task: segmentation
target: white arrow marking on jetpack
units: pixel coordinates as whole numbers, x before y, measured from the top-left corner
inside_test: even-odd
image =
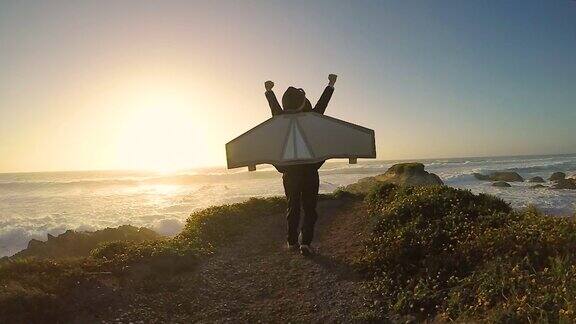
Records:
[[[311,158],[312,156],[308,147],[302,135],[298,126],[294,120],[290,128],[290,132],[288,136],[283,155],[283,158],[287,160],[295,160]]]

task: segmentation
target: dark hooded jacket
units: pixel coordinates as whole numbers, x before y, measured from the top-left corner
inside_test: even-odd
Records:
[[[282,109],[273,91],[266,91],[265,94],[267,99],[273,116],[289,113],[300,112],[305,112],[312,111],[323,115],[325,111],[333,93],[334,89],[332,86],[327,86],[324,90],[320,98],[313,109],[310,102],[307,98],[300,111],[293,111]],[[323,165],[325,161],[314,163],[289,166],[274,166],[280,173],[294,172],[302,173],[305,172],[315,172]],[[302,90],[291,87],[285,92],[294,91],[302,91]]]

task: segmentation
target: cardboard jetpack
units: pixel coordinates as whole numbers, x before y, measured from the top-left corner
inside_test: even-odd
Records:
[[[228,169],[246,167],[251,171],[255,170],[257,164],[270,164],[280,166],[313,163],[333,158],[348,158],[350,164],[355,164],[358,158],[376,158],[375,135],[373,130],[314,112],[302,112],[297,113],[277,115],[267,120],[227,143],[226,147],[227,163]]]

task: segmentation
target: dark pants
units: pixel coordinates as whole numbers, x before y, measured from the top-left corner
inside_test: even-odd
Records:
[[[305,172],[287,172],[283,174],[283,183],[288,205],[287,210],[287,218],[288,228],[287,241],[291,244],[296,244],[298,241],[298,229],[300,221],[301,204],[304,210],[304,215],[301,228],[302,236],[300,244],[309,245],[313,239],[314,227],[318,216],[316,210],[319,187],[319,176],[317,170],[310,170]]]

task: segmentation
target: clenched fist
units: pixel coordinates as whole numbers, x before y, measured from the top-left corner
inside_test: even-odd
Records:
[[[332,86],[333,87],[337,79],[337,75],[333,74],[329,74],[328,78],[329,80],[329,86]]]
[[[266,81],[265,83],[265,87],[266,91],[271,91],[274,85],[274,82],[270,81]]]

